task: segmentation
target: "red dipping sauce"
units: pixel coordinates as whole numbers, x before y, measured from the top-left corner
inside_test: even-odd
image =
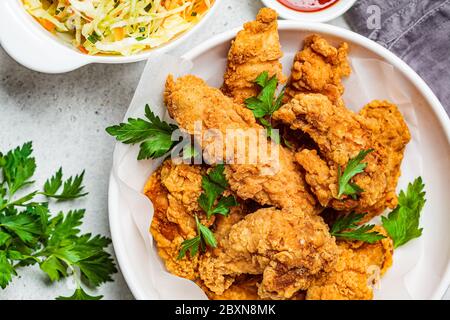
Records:
[[[328,8],[340,0],[278,0],[278,2],[279,2],[287,7],[296,11],[305,12],[315,12],[323,10]]]

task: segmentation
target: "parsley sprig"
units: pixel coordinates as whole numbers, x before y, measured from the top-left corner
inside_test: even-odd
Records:
[[[364,218],[365,214],[358,214],[353,212],[346,215],[343,215],[338,218],[333,225],[330,231],[331,235],[335,236],[337,238],[348,240],[357,240],[370,243],[374,243],[386,237],[385,236],[375,231],[371,231],[374,227],[374,225],[366,225],[358,226],[362,219]]]
[[[409,183],[406,191],[401,191],[398,198],[398,206],[386,217],[381,217],[383,227],[387,232],[389,236],[394,242],[394,248],[398,248],[413,239],[420,237],[424,229],[419,227],[421,212],[426,202],[425,198],[426,194],[424,190],[425,186],[421,177],[417,177],[413,183]],[[375,225],[366,225],[358,226],[365,214],[350,213],[350,214],[339,217],[332,226],[330,232],[333,236],[347,240],[358,240],[371,243],[381,240],[384,236],[372,230]]]
[[[129,118],[127,123],[121,123],[117,125],[106,128],[107,133],[114,137],[119,141],[125,144],[135,144],[140,143],[140,151],[138,156],[138,160],[153,159],[161,157],[174,148],[180,141],[172,141],[172,133],[179,128],[177,126],[166,122],[162,120],[151,111],[149,105],[145,105],[145,115],[146,119],[136,118],[138,119]]]
[[[219,214],[226,216],[229,214],[230,207],[237,206],[237,201],[233,195],[227,196],[222,196],[222,194],[226,189],[228,187],[228,183],[225,177],[224,172],[224,164],[219,164],[206,175],[202,177],[202,184],[203,192],[200,196],[198,200],[200,206],[206,214],[208,219],[210,219],[212,215]]]
[[[198,200],[199,205],[204,211],[208,219],[217,214],[228,216],[231,207],[238,205],[237,201],[233,195],[227,196],[223,196],[223,192],[229,187],[224,172],[224,165],[220,164],[215,167],[206,175],[202,176],[202,185],[203,191]],[[178,258],[178,259],[182,259],[189,250],[191,257],[197,254],[200,249],[203,253],[205,251],[207,245],[214,248],[217,246],[217,242],[213,233],[209,228],[201,223],[196,214],[195,219],[197,227],[197,236],[191,239],[186,240],[182,243]]]
[[[108,238],[81,233],[80,228],[86,210],[73,210],[65,214],[61,212],[54,216],[50,213],[49,202],[37,201],[34,196],[42,195],[59,200],[66,200],[78,198],[87,195],[83,191],[83,173],[62,182],[62,168],[44,184],[43,191],[34,191],[26,193],[26,188],[33,184],[32,178],[36,169],[36,163],[32,155],[32,144],[29,142],[5,154],[0,153],[0,288],[6,288],[18,272],[21,267],[37,264],[52,282],[75,275],[78,269],[82,278],[74,277],[78,284],[75,293],[70,297],[59,297],[63,299],[98,299],[102,296],[93,297],[87,294],[82,287],[82,283],[92,287],[96,287],[107,281],[111,281],[111,275],[117,271],[111,255],[105,250],[111,242]],[[17,196],[18,191],[26,195]],[[62,191],[58,193],[62,186]]]
[[[178,257],[178,259],[182,259],[186,254],[189,251],[191,257],[195,256],[198,253],[199,249],[203,252],[206,250],[207,245],[214,248],[217,247],[217,241],[212,231],[207,227],[201,223],[195,214],[195,218],[197,229],[198,235],[194,238],[183,241]]]
[[[278,143],[280,142],[280,136],[274,133],[271,121],[273,113],[281,107],[285,89],[275,98],[275,95],[278,84],[278,80],[276,76],[269,78],[268,72],[264,71],[255,79],[255,83],[261,88],[261,91],[257,97],[252,97],[245,100],[246,107],[252,110],[255,117],[266,128],[268,137]]]
[[[339,165],[338,170],[338,179],[339,189],[337,198],[340,199],[342,195],[346,195],[351,196],[355,201],[358,195],[364,191],[361,187],[351,181],[356,175],[362,173],[367,166],[367,163],[362,162],[368,154],[374,151],[373,149],[369,149],[360,151],[358,155],[354,158],[350,159],[344,171],[342,173],[342,169]]]
[[[426,202],[425,198],[426,194],[424,190],[425,186],[420,176],[414,182],[409,184],[406,191],[401,191],[398,198],[398,206],[386,217],[382,217],[382,224],[394,242],[394,247],[396,248],[403,245],[412,239],[420,237],[422,234],[423,229],[419,228],[420,216],[422,210]]]
[[[89,193],[83,193],[83,189],[82,182],[84,177],[85,171],[78,175],[71,177],[63,182],[63,172],[61,167],[52,177],[45,182],[42,194],[50,198],[54,198],[60,201],[64,201],[78,198],[86,196]],[[61,186],[63,186],[62,192],[58,194],[57,192],[60,190]]]
[[[80,287],[78,287],[75,291],[73,295],[71,296],[66,297],[62,296],[56,298],[56,300],[98,300],[102,299],[102,296],[92,296],[88,294]]]

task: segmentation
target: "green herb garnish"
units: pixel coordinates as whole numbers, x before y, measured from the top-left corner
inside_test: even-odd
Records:
[[[269,137],[278,144],[280,141],[279,134],[275,135],[272,127],[271,120],[273,113],[281,107],[285,90],[284,88],[276,99],[275,95],[278,84],[278,80],[276,76],[269,78],[268,72],[264,71],[255,79],[255,83],[261,88],[261,91],[257,97],[252,97],[245,100],[246,107],[252,111],[256,119],[266,128],[268,137]]]
[[[62,182],[62,168],[45,183],[43,192],[37,190],[26,193],[26,188],[33,184],[32,178],[35,172],[36,166],[35,160],[32,156],[32,146],[31,141],[5,154],[0,153],[0,287],[5,288],[17,274],[21,267],[38,264],[40,268],[49,278],[53,282],[76,274],[76,269],[81,273],[81,279],[77,279],[77,288],[73,296],[68,298],[73,299],[102,298],[89,296],[81,286],[82,282],[92,287],[96,287],[107,281],[112,281],[111,275],[117,271],[111,255],[104,250],[112,242],[108,238],[86,234],[80,234],[80,228],[85,211],[81,210],[70,211],[66,214],[61,212],[54,216],[50,215],[49,202],[42,202],[35,199],[35,195],[43,195],[60,200],[66,200],[78,198],[88,194],[82,192],[83,173]],[[63,185],[63,192],[58,192]],[[18,196],[19,191],[24,195]]]
[[[221,196],[228,186],[224,173],[224,165],[220,164],[210,171],[207,175],[202,177],[202,184],[203,192],[200,196],[198,200],[200,206],[206,213],[208,220],[212,215],[219,214],[226,216],[229,214],[230,207],[236,206],[237,202],[234,196],[231,195],[226,197]]]
[[[191,257],[195,256],[200,250],[205,253],[207,245],[214,248],[217,247],[217,241],[214,235],[210,229],[202,224],[200,222],[196,214],[195,219],[197,227],[197,231],[198,235],[194,238],[183,241],[178,257],[178,259],[182,259],[186,254],[188,250]]]
[[[48,197],[57,199],[61,201],[69,200],[79,198],[87,195],[89,193],[83,193],[84,186],[82,186],[82,182],[84,177],[84,171],[79,175],[70,178],[63,182],[62,178],[63,176],[62,167],[52,177],[45,182],[44,189],[42,194]],[[63,189],[61,193],[57,194],[57,193],[63,184]]]
[[[145,105],[145,115],[147,119],[134,119],[132,118],[128,119],[128,123],[121,123],[118,125],[109,127],[106,129],[107,133],[115,137],[119,141],[126,144],[132,144],[141,143],[140,147],[140,151],[138,156],[138,160],[159,158],[163,156],[179,143],[179,141],[172,141],[172,133],[179,128],[177,126],[163,121],[151,111],[149,106]]]
[[[340,165],[338,168],[338,174],[339,192],[337,197],[340,198],[344,195],[348,195],[356,200],[357,196],[364,190],[354,183],[351,182],[352,178],[358,174],[362,173],[367,166],[367,163],[361,163],[368,154],[374,151],[373,149],[370,149],[361,151],[355,158],[350,159],[343,173]]]
[[[93,32],[92,34],[87,37],[87,41],[88,40],[93,44],[101,40],[100,36],[96,34],[98,33]]]
[[[224,174],[224,164],[219,164],[206,175],[202,176],[202,185],[203,191],[198,200],[199,205],[204,210],[209,220],[213,215],[218,214],[228,216],[231,207],[238,205],[237,201],[233,195],[227,196],[222,196],[223,192],[227,189],[228,183]],[[209,228],[200,223],[197,216],[195,216],[198,232],[197,236],[191,239],[185,240],[182,244],[179,254],[178,259],[180,259],[184,257],[187,251],[189,251],[191,257],[198,253],[199,249],[203,252],[206,250],[206,246],[215,247],[217,246],[217,242],[213,233]]]
[[[350,214],[339,216],[331,228],[330,233],[337,238],[348,240],[354,240],[366,242],[370,243],[374,243],[386,237],[385,236],[375,231],[371,231],[374,227],[374,225],[366,225],[358,226],[358,223],[364,218],[365,214],[350,213]]]
[[[421,176],[412,183],[408,184],[406,192],[401,191],[398,198],[399,205],[386,217],[381,217],[382,225],[394,242],[394,248],[398,248],[413,239],[420,237],[424,228],[419,228],[420,216],[422,210],[426,202],[425,196],[424,185]],[[375,225],[365,225],[358,227],[358,224],[366,214],[359,214],[351,213],[338,218],[332,227],[330,233],[338,238],[350,240],[358,240],[373,243],[385,237],[377,232],[370,232]]]
[[[72,296],[66,297],[61,296],[56,298],[56,300],[98,300],[102,299],[102,296],[92,296],[88,294],[80,287],[81,288],[77,288]]]
[[[188,148],[184,148],[182,154],[182,159],[185,160],[190,160],[199,156],[202,153],[195,147],[197,146],[189,146]]]
[[[421,176],[408,185],[406,192],[401,191],[398,198],[399,205],[386,217],[382,217],[382,224],[394,242],[394,247],[396,248],[403,245],[412,239],[420,237],[422,234],[423,229],[419,227],[420,214],[426,202],[425,196],[424,185]]]

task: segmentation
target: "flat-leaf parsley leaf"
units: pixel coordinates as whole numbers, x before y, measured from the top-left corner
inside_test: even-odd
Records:
[[[366,156],[375,150],[369,149],[358,152],[360,153],[357,156],[349,160],[348,164],[343,172],[340,166],[338,168],[338,181],[339,185],[338,198],[340,198],[344,195],[349,195],[354,199],[364,190],[354,183],[351,182],[352,178],[358,174],[362,173],[367,166],[367,163],[362,162]]]
[[[42,191],[32,191],[18,197],[16,192],[23,191],[33,183],[32,178],[36,168],[35,160],[32,156],[32,144],[30,142],[5,154],[0,153],[0,287],[5,288],[18,273],[19,268],[34,264],[38,264],[43,272],[47,274],[51,281],[57,281],[63,278],[76,275],[75,270],[80,270],[81,279],[76,279],[77,285],[74,295],[60,299],[98,299],[102,297],[89,296],[81,287],[82,282],[94,287],[112,279],[111,275],[117,271],[111,255],[105,250],[110,244],[110,239],[100,236],[93,236],[89,234],[81,234],[80,227],[86,210],[73,210],[65,214],[61,212],[55,216],[50,215],[49,202],[36,201],[35,196],[40,195],[61,200],[69,200],[85,196],[83,182],[84,171],[80,174],[63,181],[62,169],[58,170],[51,178],[47,180]]]
[[[426,202],[425,196],[426,194],[424,190],[425,186],[420,176],[412,183],[408,185],[406,192],[401,191],[398,198],[398,206],[386,217],[382,217],[382,224],[394,242],[394,247],[396,248],[403,245],[412,239],[420,237],[422,234],[423,229],[419,228],[420,214]]]
[[[106,128],[107,133],[114,137],[119,141],[126,144],[132,144],[141,143],[140,147],[140,151],[138,156],[138,160],[159,158],[163,156],[179,143],[179,141],[172,141],[172,133],[179,128],[177,126],[166,122],[162,120],[151,111],[149,105],[145,105],[145,119],[138,118],[138,119],[129,118],[127,123],[121,123],[117,125]]]

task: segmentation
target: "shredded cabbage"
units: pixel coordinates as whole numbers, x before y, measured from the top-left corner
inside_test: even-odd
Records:
[[[101,54],[118,54],[128,56],[147,49],[161,46],[187,30],[201,20],[213,4],[215,0],[22,0],[26,10],[34,17],[47,29],[70,43],[84,53],[92,55]]]

